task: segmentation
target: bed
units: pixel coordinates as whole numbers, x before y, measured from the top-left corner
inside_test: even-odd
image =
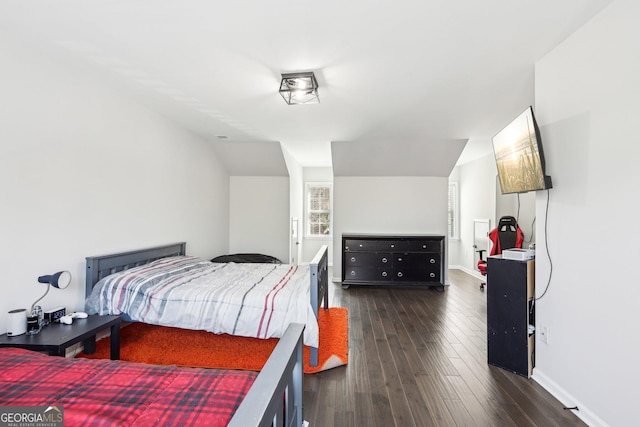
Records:
[[[303,342],[311,348],[311,366],[317,366],[319,339],[317,319],[319,308],[328,309],[328,246],[323,246],[308,265],[215,263],[185,255],[186,242],[127,252],[86,258],[86,311],[91,314],[120,314],[127,320],[190,329],[199,329],[213,332],[261,338],[279,338],[289,323],[305,323]]]
[[[65,426],[108,425],[128,425],[133,427],[165,425],[227,426],[236,427],[259,426],[303,426],[302,409],[303,377],[302,356],[302,337],[304,325],[291,324],[277,345],[261,372],[233,370],[223,370],[153,365],[101,359],[76,359],[55,357],[17,348],[0,348],[0,406],[9,407],[40,406],[62,410]]]

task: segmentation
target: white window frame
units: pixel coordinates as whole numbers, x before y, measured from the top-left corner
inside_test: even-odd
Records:
[[[460,222],[459,217],[460,217],[459,202],[458,182],[450,181],[448,187],[448,238],[451,240],[457,240],[460,238],[459,227]]]
[[[333,230],[333,184],[329,182],[307,182],[305,185],[304,205],[305,213],[304,230],[305,238],[331,238]],[[312,212],[310,208],[310,188],[314,187],[328,187],[329,189],[330,206],[329,211],[329,234],[311,234],[310,229],[310,216]]]

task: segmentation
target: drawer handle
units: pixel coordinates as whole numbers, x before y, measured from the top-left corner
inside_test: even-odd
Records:
[[[430,263],[433,264],[437,263],[436,262],[436,260],[432,258],[431,260],[430,258]]]
[[[389,260],[385,257],[383,257],[382,260],[383,263],[387,263],[388,261]]]
[[[398,259],[399,262],[402,262],[403,260],[400,256]]]
[[[430,277],[433,278],[437,277],[436,276],[436,274],[432,272],[431,274],[430,272]]]
[[[351,271],[350,274],[351,276],[355,276],[356,272],[355,271]]]
[[[362,249],[363,245],[364,244],[359,244],[359,248],[360,246]]]
[[[382,272],[382,276],[384,277],[388,277],[386,276],[388,275],[386,271],[384,272]]]
[[[356,260],[355,256],[354,258],[353,256],[351,259],[351,262],[355,262]]]
[[[391,244],[390,246],[391,248],[395,248],[395,244]]]
[[[422,246],[423,249],[426,249],[427,247],[426,243],[425,245],[424,243]]]
[[[403,277],[403,273],[402,272],[398,272],[397,275],[399,277]]]

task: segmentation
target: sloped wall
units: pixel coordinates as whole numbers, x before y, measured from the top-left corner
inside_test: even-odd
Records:
[[[0,232],[3,244],[0,250],[4,277],[0,285],[0,333],[6,332],[6,311],[17,308],[28,308],[46,289],[36,281],[38,276],[68,269],[73,275],[71,286],[63,291],[53,289],[41,303],[44,309],[64,306],[70,311],[84,309],[85,257],[186,240],[188,253],[203,256],[227,250],[228,241],[229,187],[228,177],[209,144],[125,98],[110,88],[102,85],[78,68],[69,67],[64,62],[5,39],[0,41],[0,92],[2,96],[0,107]]]

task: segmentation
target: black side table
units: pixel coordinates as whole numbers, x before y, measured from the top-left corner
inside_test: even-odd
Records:
[[[0,347],[16,347],[36,351],[44,351],[56,356],[65,356],[67,348],[79,342],[84,342],[84,352],[88,354],[94,353],[96,349],[96,334],[107,328],[111,328],[110,349],[110,358],[117,361],[120,357],[120,316],[114,315],[91,315],[84,319],[74,319],[71,325],[56,323],[43,327],[39,333],[34,335],[25,334],[17,336],[0,335]]]

